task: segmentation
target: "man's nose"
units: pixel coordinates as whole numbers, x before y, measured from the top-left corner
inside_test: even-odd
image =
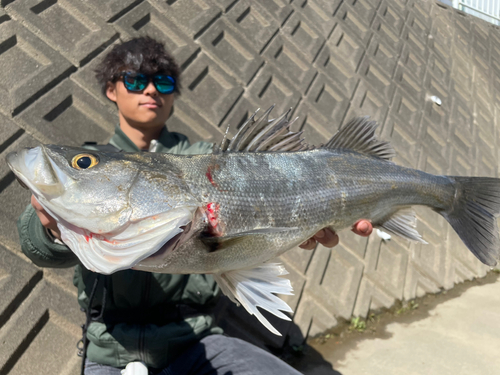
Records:
[[[147,95],[156,96],[159,94],[157,90],[152,81],[151,80],[145,88],[144,87],[143,93]]]

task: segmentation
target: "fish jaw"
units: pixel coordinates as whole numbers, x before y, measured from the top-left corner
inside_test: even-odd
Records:
[[[34,148],[24,149],[17,152],[12,152],[7,155],[7,163],[16,176],[25,186],[29,188],[38,199],[53,199],[62,195],[65,191],[65,187],[73,183],[73,180],[62,171],[48,156],[43,146],[39,146]]]

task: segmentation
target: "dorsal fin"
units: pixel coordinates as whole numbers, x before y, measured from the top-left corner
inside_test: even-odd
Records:
[[[228,143],[226,136],[219,147],[214,147],[214,152],[256,152],[271,151],[275,152],[282,151],[302,151],[315,148],[304,143],[304,139],[301,138],[302,132],[294,132],[290,130],[291,125],[295,122],[297,118],[291,121],[287,120],[291,109],[275,119],[269,119],[269,115],[274,107],[273,104],[258,120],[254,120],[258,110],[244,123],[233,138]]]
[[[376,138],[375,131],[378,125],[375,121],[371,121],[368,117],[359,117],[353,119],[338,131],[324,147],[329,148],[350,150],[377,157],[381,159],[388,160],[395,156],[395,151],[389,142],[383,141]]]

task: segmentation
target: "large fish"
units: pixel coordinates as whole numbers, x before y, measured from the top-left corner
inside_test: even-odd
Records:
[[[314,148],[303,144],[299,133],[291,132],[287,113],[274,120],[268,120],[270,109],[257,122],[253,115],[231,140],[226,139],[208,155],[181,156],[172,154],[95,152],[79,148],[45,145],[8,154],[7,160],[16,177],[31,190],[41,204],[57,221],[63,240],[89,270],[106,274],[129,268],[146,271],[168,273],[212,273],[225,294],[234,301],[240,303],[274,333],[280,334],[258,310],[258,306],[283,319],[290,319],[283,312],[291,312],[290,307],[273,293],[292,294],[290,281],[281,276],[287,273],[280,264],[266,262],[305,241],[325,226],[340,231],[362,218],[371,220],[373,225],[410,240],[424,242],[415,228],[417,219],[410,206],[419,205],[430,207],[448,221],[474,255],[487,265],[494,266],[499,258],[500,241],[496,218],[500,211],[500,180],[492,178],[437,176],[396,165],[389,160],[394,154],[393,147],[375,137],[376,123],[365,118],[355,119],[342,128],[327,144]]]

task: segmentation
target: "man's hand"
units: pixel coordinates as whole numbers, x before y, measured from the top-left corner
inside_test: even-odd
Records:
[[[57,226],[57,223],[55,219],[49,215],[32,194],[31,200],[31,204],[34,208],[38,217],[39,217],[41,223],[45,228],[49,229],[54,238],[61,239],[61,234]]]
[[[328,228],[324,228],[318,232],[312,237],[300,245],[299,247],[308,250],[313,250],[316,246],[318,242],[326,247],[332,247],[336,246],[339,242],[339,238],[337,234]],[[373,227],[370,221],[362,219],[353,225],[352,231],[357,234],[363,237],[367,237],[372,233]]]

